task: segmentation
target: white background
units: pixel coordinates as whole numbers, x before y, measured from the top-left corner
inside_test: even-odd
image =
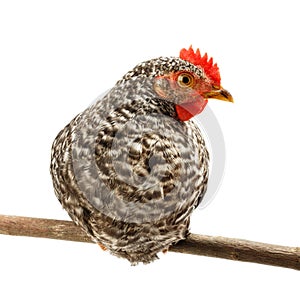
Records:
[[[5,214],[62,219],[69,219],[54,196],[49,170],[50,147],[57,133],[79,112],[88,106],[97,96],[110,87],[127,71],[141,61],[159,56],[176,56],[181,48],[192,44],[213,57],[220,67],[223,86],[231,92],[235,99],[235,104],[212,100],[209,104],[221,124],[226,143],[227,159],[224,181],[214,201],[205,210],[196,210],[192,217],[191,232],[240,238],[285,245],[300,246],[299,230],[300,226],[299,171],[300,167],[299,120],[300,103],[299,88],[300,49],[299,42],[300,23],[298,1],[151,1],[147,3],[127,1],[0,1],[0,122],[1,134],[0,165],[1,187],[0,214]],[[195,299],[300,299],[300,277],[297,271],[260,265],[171,253],[162,256],[160,260],[145,266],[131,267],[127,261],[118,259],[100,251],[97,245],[41,239],[0,236],[0,297],[4,299],[143,299]]]

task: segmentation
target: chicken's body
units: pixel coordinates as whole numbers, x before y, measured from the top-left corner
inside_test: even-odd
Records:
[[[204,75],[193,64],[178,58],[160,58],[142,63],[123,77],[106,95],[72,120],[57,136],[52,146],[51,171],[56,195],[72,219],[96,242],[104,246],[114,255],[128,259],[133,264],[139,262],[148,263],[156,258],[159,251],[166,250],[171,245],[188,236],[190,215],[205,194],[208,179],[209,157],[204,140],[198,127],[190,120],[185,122],[178,120],[175,103],[179,103],[179,99],[162,99],[156,89],[156,79],[171,71],[189,70]],[[159,85],[159,91],[164,89]]]

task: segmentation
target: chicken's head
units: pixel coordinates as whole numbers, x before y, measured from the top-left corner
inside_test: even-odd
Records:
[[[124,76],[120,82],[125,82],[131,79],[142,78],[150,79],[152,88],[156,94],[156,97],[162,100],[161,104],[171,103],[174,108],[173,110],[180,121],[186,121],[203,111],[210,98],[233,102],[233,98],[227,90],[223,89],[220,83],[221,80],[218,65],[214,64],[212,58],[208,59],[207,53],[202,57],[198,48],[195,53],[191,46],[188,50],[182,49],[179,57],[161,57],[143,62],[138,65]]]

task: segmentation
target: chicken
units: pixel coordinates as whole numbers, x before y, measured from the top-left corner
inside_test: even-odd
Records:
[[[205,107],[209,98],[233,102],[232,95],[220,86],[220,76],[218,67],[206,54],[202,57],[198,49],[195,53],[191,46],[188,50],[182,49],[179,57],[161,57],[142,62],[124,75],[109,92],[77,116],[61,131],[53,142],[50,167],[55,193],[60,202],[75,223],[80,226],[93,241],[114,255],[125,258],[134,265],[140,262],[148,263],[157,258],[157,253],[168,250],[171,245],[187,237],[189,233],[190,215],[201,201],[207,188],[209,164],[209,154],[206,148],[204,139],[198,126],[190,119],[201,112]]]

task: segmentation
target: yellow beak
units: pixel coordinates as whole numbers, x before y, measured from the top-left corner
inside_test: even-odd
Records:
[[[205,98],[210,99],[216,99],[225,101],[230,102],[234,102],[232,95],[226,90],[221,87],[214,89],[209,92],[205,93]]]

